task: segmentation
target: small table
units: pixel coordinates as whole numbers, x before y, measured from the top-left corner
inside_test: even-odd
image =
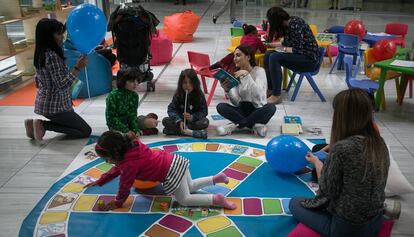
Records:
[[[367,33],[362,40],[370,45],[368,46],[372,48],[375,44],[377,42],[384,39],[393,39],[398,37],[396,35],[384,34],[385,35],[379,34],[373,34]]]
[[[382,96],[384,93],[384,88],[386,73],[389,70],[400,72],[404,74],[414,75],[414,68],[408,67],[407,67],[394,66],[390,64],[396,59],[405,60],[405,55],[401,54],[399,56],[397,52],[397,56],[394,58],[374,63],[374,66],[377,67],[381,69],[380,77],[378,81],[379,83],[379,88],[377,92],[376,91],[375,100],[376,108],[379,109],[381,104]],[[401,79],[399,91],[401,91],[406,80],[404,76]],[[398,99],[398,103],[401,99],[402,93],[401,93],[397,91],[398,96],[397,101]],[[386,110],[385,109],[385,102],[382,109]]]
[[[337,37],[336,34],[328,33],[318,33],[316,37],[316,38],[318,45],[318,46],[323,47],[325,48],[328,55],[329,61],[331,65],[333,63],[332,56],[330,49],[330,47],[333,43],[337,43],[336,42]],[[324,66],[324,59],[322,62],[322,66]]]

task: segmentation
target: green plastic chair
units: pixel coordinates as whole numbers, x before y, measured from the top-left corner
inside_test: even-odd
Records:
[[[242,28],[238,28],[232,27],[234,28],[230,28],[231,37],[243,36],[244,34],[244,30]]]

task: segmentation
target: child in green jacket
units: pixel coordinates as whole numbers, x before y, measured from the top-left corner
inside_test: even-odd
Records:
[[[120,69],[117,74],[117,88],[110,93],[106,99],[106,122],[109,129],[118,131],[127,134],[131,139],[141,135],[150,135],[158,133],[157,124],[158,126],[158,115],[151,113],[146,116],[137,116],[137,112],[139,99],[138,95],[135,91],[137,84],[137,79],[140,76],[138,70],[131,68],[127,68],[125,69]]]

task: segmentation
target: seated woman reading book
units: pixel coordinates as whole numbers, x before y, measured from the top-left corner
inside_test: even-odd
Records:
[[[231,121],[231,123],[217,128],[217,133],[222,136],[231,134],[235,130],[238,128],[247,128],[252,130],[257,135],[261,137],[265,137],[267,133],[267,129],[266,125],[276,111],[276,106],[272,104],[267,104],[266,97],[267,82],[265,72],[263,68],[256,66],[254,53],[250,46],[244,45],[239,45],[234,52],[234,61],[237,69],[234,74],[236,79],[240,82],[237,86],[231,87],[231,80],[220,80],[221,85],[226,92],[232,104],[224,103],[217,104],[217,110],[220,115]]]

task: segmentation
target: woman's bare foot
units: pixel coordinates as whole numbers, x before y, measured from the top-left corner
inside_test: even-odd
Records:
[[[267,103],[270,104],[279,104],[281,101],[281,97],[279,96],[271,95],[271,96],[267,98]]]

